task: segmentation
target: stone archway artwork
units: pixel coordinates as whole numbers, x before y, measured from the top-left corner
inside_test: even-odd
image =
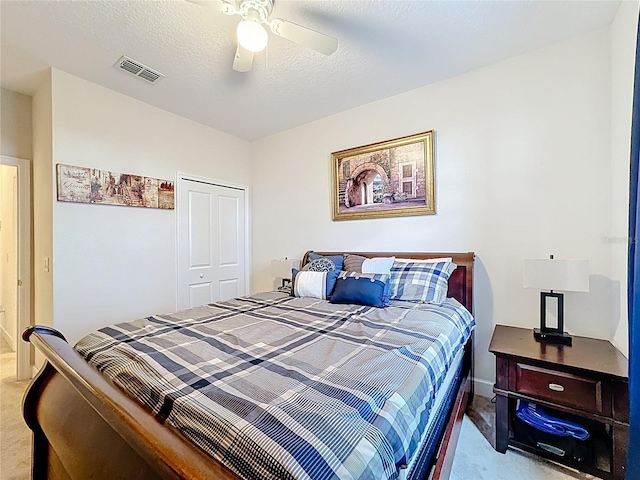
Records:
[[[332,153],[333,171],[333,220],[344,220],[401,216],[435,214],[434,175],[434,130],[422,133]]]

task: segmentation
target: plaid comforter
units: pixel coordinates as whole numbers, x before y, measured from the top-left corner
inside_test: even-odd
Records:
[[[150,408],[159,417],[240,476],[247,479],[395,479],[417,448],[435,394],[452,360],[469,336],[474,323],[470,314],[457,301],[449,299],[441,306],[400,303],[383,309],[353,305],[339,305],[316,299],[291,297],[271,292],[203,306],[169,315],[160,315],[107,327],[85,337],[74,347],[86,360],[132,396]]]

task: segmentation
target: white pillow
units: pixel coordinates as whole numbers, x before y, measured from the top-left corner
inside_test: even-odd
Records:
[[[384,274],[389,275],[394,262],[397,260],[393,257],[380,257],[368,258],[364,260],[362,264],[361,273],[372,274]]]
[[[327,272],[305,271],[299,271],[294,275],[293,282],[293,296],[300,297],[307,297],[323,299],[327,299],[326,288],[326,282]]]
[[[414,259],[400,258],[396,258],[395,261],[399,263],[430,263],[449,262],[453,262],[452,257],[441,257],[443,258],[421,259]]]

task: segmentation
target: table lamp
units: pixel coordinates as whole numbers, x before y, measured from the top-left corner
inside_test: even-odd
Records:
[[[291,282],[292,272],[292,268],[300,268],[300,260],[294,259],[289,259],[285,257],[284,259],[277,259],[271,260],[271,273],[272,277],[281,278],[282,282],[281,289],[285,287],[286,283]]]
[[[564,303],[563,294],[554,292],[555,290],[566,291],[589,292],[589,267],[588,260],[566,260],[554,259],[552,254],[549,259],[524,259],[524,272],[523,287],[528,288],[546,289],[550,292],[540,292],[540,328],[534,328],[534,336],[537,341],[567,345],[571,345],[571,337],[564,329]],[[557,302],[557,327],[547,325],[546,310],[548,298],[555,298]]]

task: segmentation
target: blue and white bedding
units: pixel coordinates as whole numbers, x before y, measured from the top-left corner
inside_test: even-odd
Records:
[[[396,479],[415,453],[436,394],[453,359],[469,337],[475,321],[462,305],[450,298],[441,305],[395,302],[386,308],[330,303],[326,300],[291,297],[275,291],[203,306],[169,315],[160,315],[107,327],[85,337],[74,348],[107,377],[206,452],[244,479]]]

